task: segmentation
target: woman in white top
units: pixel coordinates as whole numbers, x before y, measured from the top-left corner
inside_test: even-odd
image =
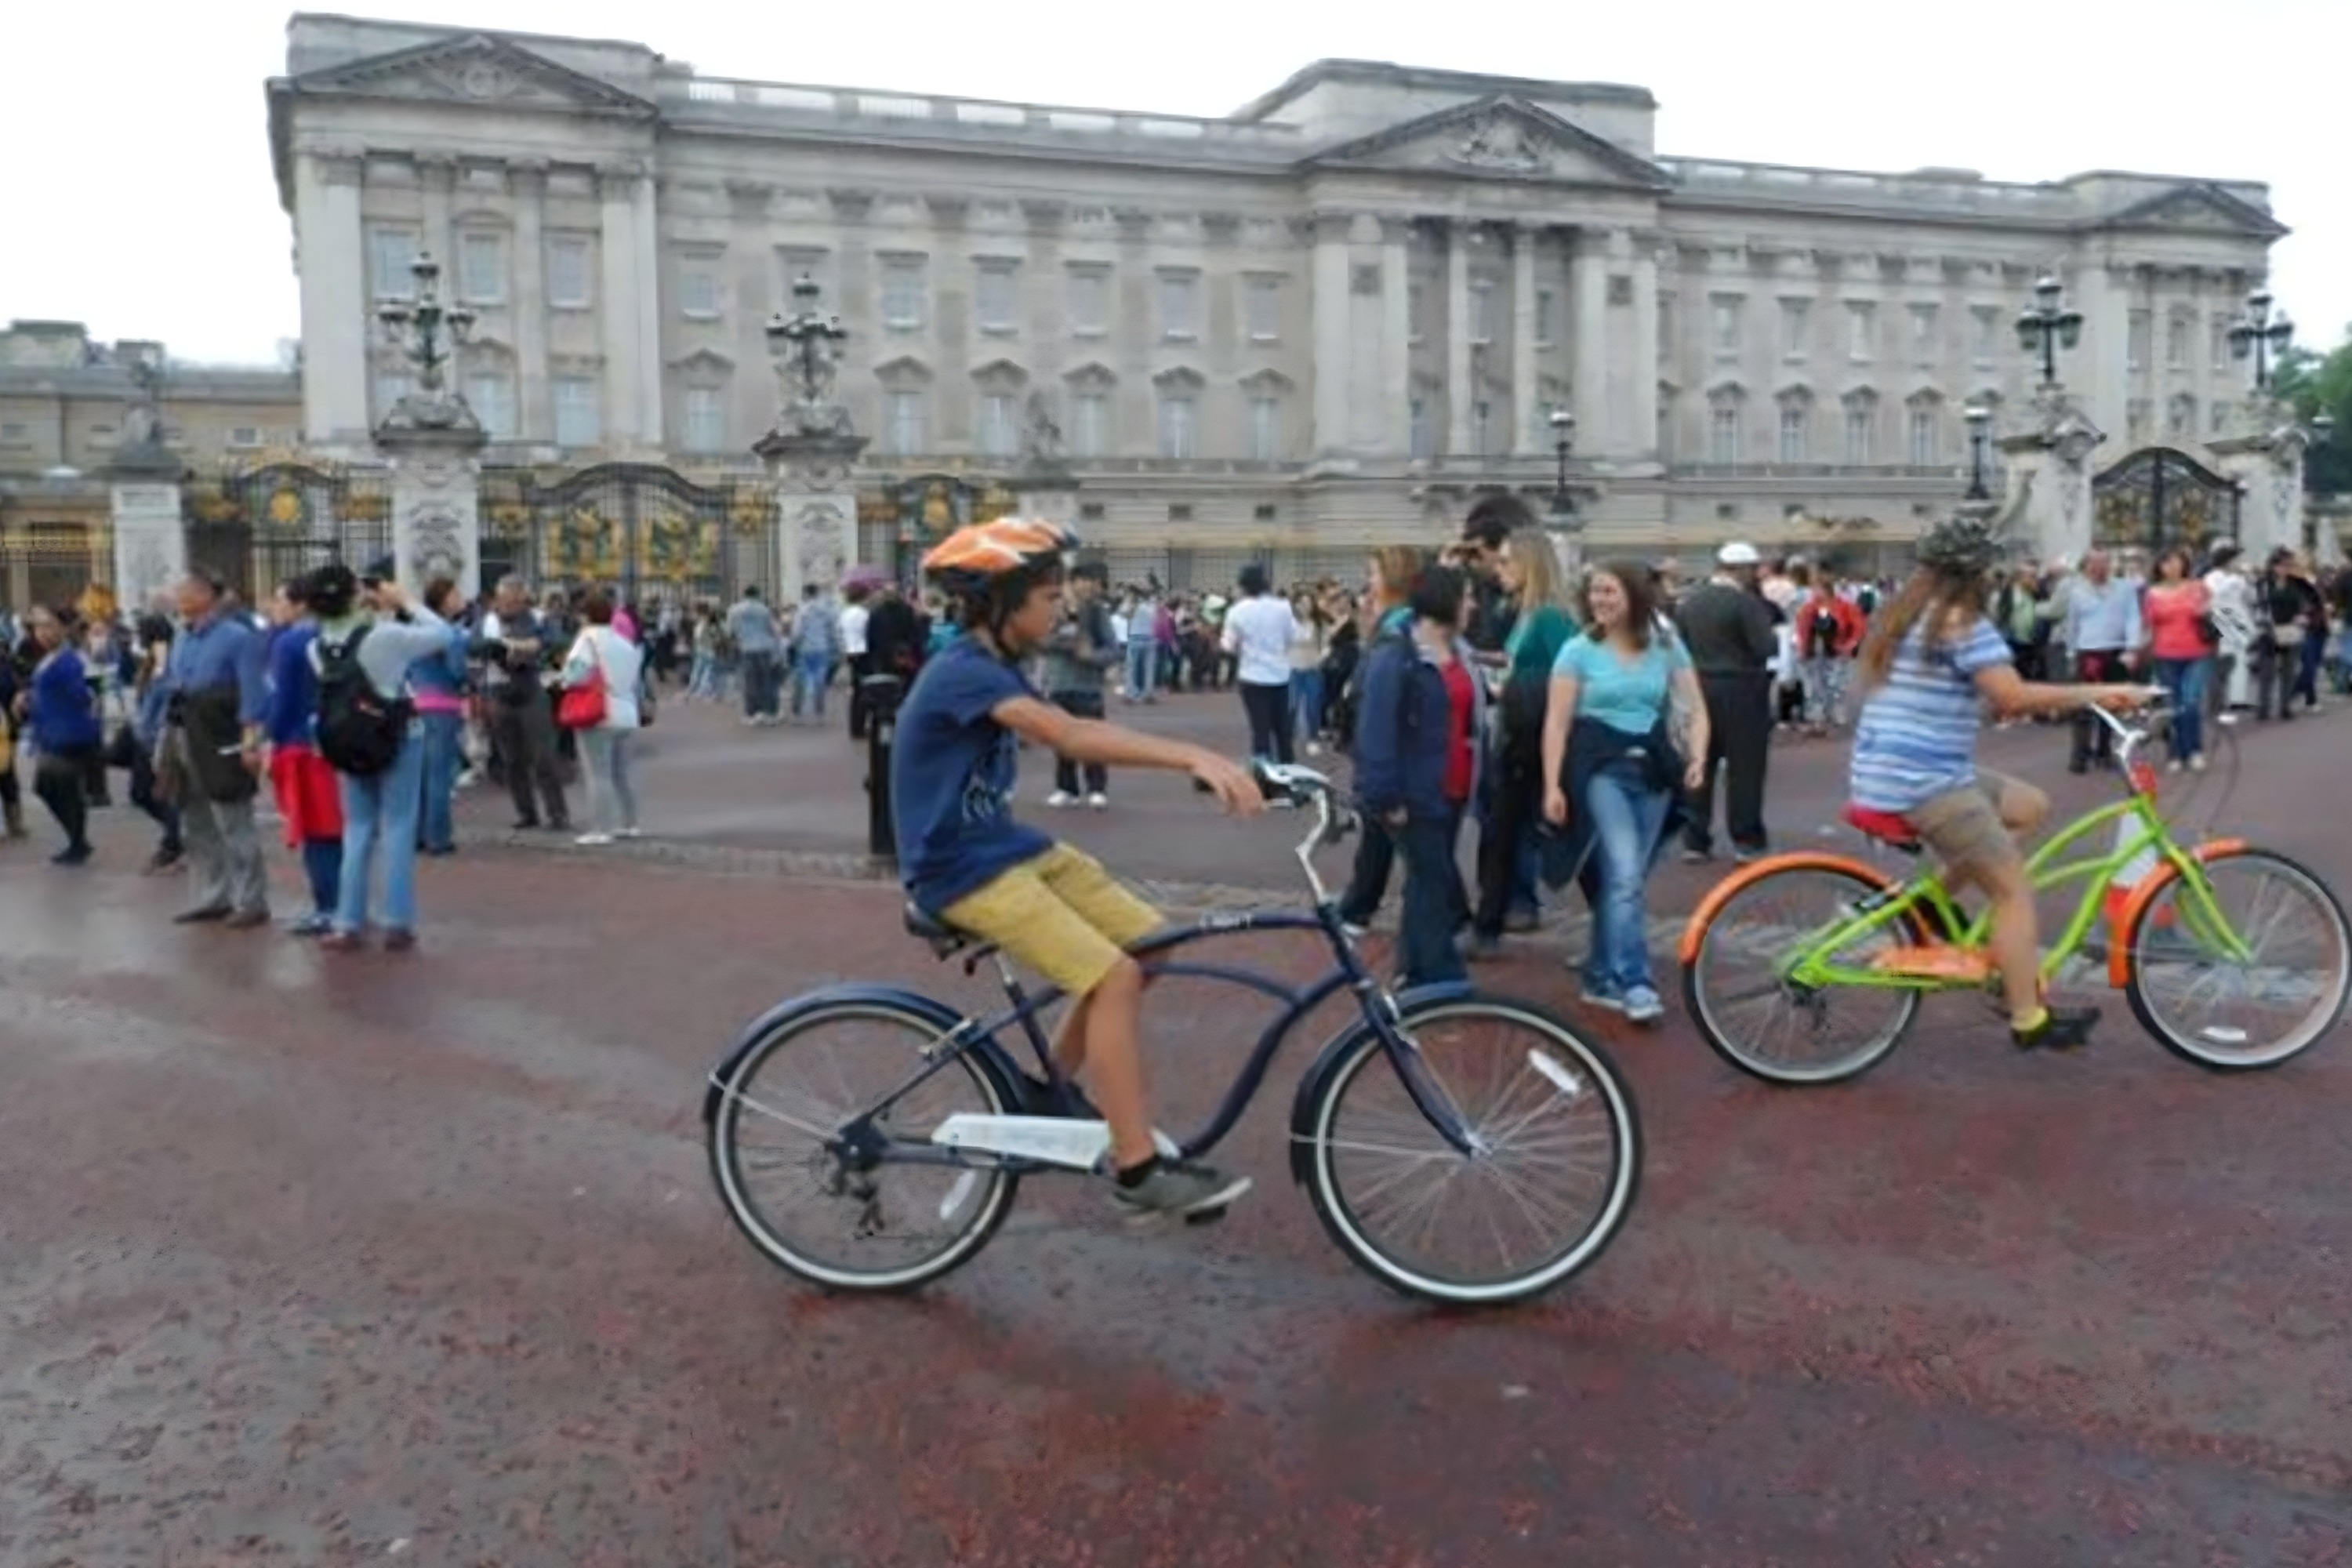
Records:
[[[1290,646],[1296,626],[1289,602],[1271,593],[1265,566],[1254,562],[1242,568],[1237,580],[1244,597],[1225,612],[1221,638],[1222,649],[1236,658],[1236,678],[1250,727],[1252,754],[1285,764],[1294,762],[1290,717]]]
[[[1295,733],[1308,757],[1319,755],[1326,704],[1322,665],[1328,649],[1328,626],[1320,605],[1312,591],[1299,590],[1292,598],[1293,627],[1288,647],[1290,719]]]
[[[640,835],[637,805],[628,763],[634,733],[641,725],[640,689],[644,659],[640,648],[613,628],[614,604],[602,589],[588,592],[582,602],[583,629],[567,655],[561,677],[567,689],[601,679],[605,691],[605,712],[600,724],[578,730],[592,811],[592,830],[577,837],[575,843],[585,847],[610,845],[616,837],[634,838]]]

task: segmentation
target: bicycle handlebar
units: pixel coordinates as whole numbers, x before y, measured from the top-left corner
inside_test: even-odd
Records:
[[[1319,905],[1328,895],[1312,860],[1316,850],[1339,843],[1361,826],[1359,815],[1340,798],[1338,785],[1328,776],[1313,769],[1295,764],[1281,764],[1253,758],[1252,773],[1267,801],[1285,800],[1302,808],[1312,806],[1316,813],[1315,823],[1293,851]]]

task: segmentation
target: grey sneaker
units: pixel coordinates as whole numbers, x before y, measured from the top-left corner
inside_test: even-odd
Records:
[[[1624,1014],[1630,1021],[1641,1024],[1654,1023],[1663,1017],[1664,1010],[1662,999],[1656,990],[1645,985],[1633,985],[1625,991],[1623,1005]]]
[[[1161,1160],[1141,1183],[1130,1186],[1113,1178],[1112,1186],[1116,1200],[1127,1212],[1139,1216],[1164,1215],[1189,1218],[1219,1214],[1250,1189],[1253,1181],[1248,1176],[1231,1176],[1210,1166],[1193,1162]]]

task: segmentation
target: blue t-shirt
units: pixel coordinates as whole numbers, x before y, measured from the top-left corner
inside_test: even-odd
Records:
[[[1979,695],[1974,681],[1982,670],[2011,662],[2010,647],[1990,620],[1979,617],[1965,633],[1930,644],[1925,630],[1915,626],[1896,647],[1886,682],[1865,700],[1857,724],[1850,767],[1850,793],[1855,805],[1897,815],[1975,783],[1974,747],[1979,725]]]
[[[1571,638],[1561,649],[1552,667],[1553,677],[1578,682],[1577,717],[1591,718],[1628,735],[1648,735],[1666,715],[1673,671],[1690,668],[1689,657],[1678,639],[1654,631],[1649,647],[1629,663],[1618,651],[1582,634]]]
[[[924,665],[898,715],[889,782],[902,882],[917,906],[935,914],[1017,865],[1053,847],[1051,837],[1014,821],[1009,807],[1017,773],[1017,738],[990,716],[1006,700],[1038,695],[1022,674],[973,638],[956,640]]]

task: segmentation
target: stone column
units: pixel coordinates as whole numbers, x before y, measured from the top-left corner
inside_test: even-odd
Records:
[[[509,163],[509,184],[514,217],[513,313],[516,362],[516,437],[527,444],[549,444],[554,437],[547,359],[547,319],[543,226],[546,161],[519,159]]]
[[[1507,449],[1514,456],[1524,457],[1541,455],[1533,416],[1537,397],[1535,278],[1535,262],[1539,226],[1523,222],[1515,227],[1512,237],[1513,282],[1511,363],[1512,385],[1512,434]]]
[[[1571,266],[1574,345],[1571,402],[1580,447],[1597,453],[1612,443],[1606,387],[1608,359],[1607,323],[1607,233],[1590,228],[1578,231]]]
[[[634,164],[601,168],[597,174],[601,220],[599,253],[599,312],[603,356],[603,447],[614,456],[631,452],[640,444],[639,293],[652,285],[638,276],[635,194],[641,176]]]
[[[774,485],[777,503],[776,543],[780,577],[774,603],[795,605],[808,584],[832,587],[856,560],[858,548],[855,469],[866,438],[845,433],[803,433],[793,428],[773,429],[754,447]]]
[[[295,161],[295,224],[302,331],[304,428],[306,441],[320,448],[362,442],[369,427],[367,342],[370,322],[366,262],[361,217],[362,160],[356,155],[313,151],[298,152]]]
[[[411,595],[420,595],[425,584],[436,576],[450,576],[469,597],[488,590],[480,581],[479,456],[487,437],[463,401],[431,392],[404,397],[375,435],[376,448],[390,471],[394,553],[398,581]]]
[[[181,482],[186,469],[178,458],[159,447],[119,453],[109,472],[113,549],[112,575],[117,605],[127,614],[137,616],[154,595],[169,589],[188,569]]]
[[[642,443],[657,457],[666,449],[666,427],[662,342],[662,293],[657,226],[657,184],[651,174],[639,174],[631,194],[635,256],[637,348],[637,431]]]
[[[1447,368],[1448,437],[1444,454],[1450,458],[1470,456],[1474,442],[1472,406],[1476,395],[1472,382],[1469,295],[1468,248],[1473,226],[1469,220],[1457,218],[1449,226],[1447,251]]]
[[[1411,456],[1411,378],[1410,240],[1412,220],[1400,217],[1381,218],[1381,279],[1383,321],[1381,385],[1388,414],[1383,448],[1388,456],[1401,459]]]
[[[2250,563],[2260,563],[2279,545],[2301,549],[2305,540],[2305,460],[2307,440],[2304,431],[2273,405],[2262,410],[2270,417],[2250,427],[2247,434],[2209,443],[2217,470],[2239,486],[2239,541]]]
[[[2042,563],[2078,563],[2090,548],[2093,536],[2092,452],[2105,437],[2070,395],[2063,391],[2037,395],[2033,405],[2036,425],[2021,434],[2001,437],[1998,444],[2008,464],[2008,485],[1998,524],[2001,535]]]
[[[1654,460],[1659,456],[1657,437],[1661,370],[1659,360],[1660,324],[1658,257],[1660,237],[1654,234],[1635,236],[1633,271],[1633,362],[1634,378],[1631,401],[1632,433],[1628,451]]]
[[[1351,215],[1322,212],[1313,219],[1313,247],[1314,450],[1318,458],[1339,458],[1348,452],[1350,439],[1351,315],[1350,244]]]

